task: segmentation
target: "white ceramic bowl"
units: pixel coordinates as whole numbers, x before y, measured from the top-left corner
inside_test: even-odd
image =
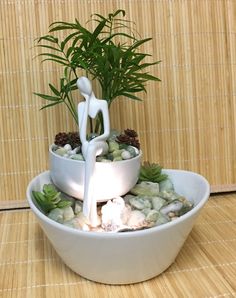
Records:
[[[101,201],[106,201],[114,197],[126,194],[137,182],[141,163],[141,152],[139,155],[132,159],[113,162],[96,162],[94,174],[94,193],[98,202]],[[85,162],[83,161],[74,160],[62,157],[54,153],[50,147],[49,151],[50,167],[51,178],[54,184],[62,191],[76,198],[83,199],[84,189],[84,184]]]
[[[42,228],[58,254],[62,259],[73,271],[86,278],[95,281],[108,284],[126,284],[140,282],[156,276],[165,270],[172,264],[185,241],[193,226],[195,220],[208,198],[210,189],[207,180],[203,177],[195,173],[181,170],[165,170],[173,182],[177,193],[182,194],[190,200],[194,202],[195,207],[190,211],[174,221],[155,227],[149,229],[132,232],[114,233],[101,233],[80,231],[63,225],[53,221],[43,214],[36,206],[31,194],[33,190],[41,190],[43,185],[50,182],[50,177],[49,172],[45,172],[34,178],[29,184],[27,191],[27,196],[30,207],[36,216]]]

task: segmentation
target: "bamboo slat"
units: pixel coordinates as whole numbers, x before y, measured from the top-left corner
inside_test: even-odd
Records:
[[[152,41],[143,49],[153,55],[153,60],[162,60],[161,64],[151,69],[152,73],[162,79],[162,83],[151,83],[147,85],[147,93],[143,95],[143,102],[135,102],[122,98],[116,101],[111,109],[111,124],[118,129],[131,128],[138,130],[145,160],[159,163],[166,168],[179,168],[195,171],[205,176],[210,181],[213,192],[236,190],[236,161],[235,156],[236,132],[235,125],[236,63],[236,1],[228,0],[99,0],[0,0],[0,7],[0,157],[0,207],[3,200],[5,205],[14,206],[14,200],[25,201],[25,190],[28,183],[33,177],[48,168],[48,145],[53,142],[54,136],[57,132],[77,129],[63,107],[38,112],[42,102],[32,92],[48,92],[48,82],[57,82],[60,75],[59,69],[53,64],[41,64],[39,59],[32,59],[36,55],[34,38],[46,34],[50,23],[57,20],[72,21],[77,17],[83,25],[92,13],[106,14],[120,8],[126,9],[127,18],[136,22],[138,31],[142,37],[153,37]]]
[[[0,212],[0,297],[5,298],[24,297],[28,298],[43,297],[96,297],[148,297],[152,298],[157,297],[236,297],[236,257],[235,253],[236,247],[236,223],[235,219],[236,209],[236,193],[217,196],[212,196],[204,208],[187,240],[173,264],[162,274],[148,281],[132,285],[112,286],[91,282],[77,275],[65,266],[54,250],[37,223],[31,211],[16,211]]]

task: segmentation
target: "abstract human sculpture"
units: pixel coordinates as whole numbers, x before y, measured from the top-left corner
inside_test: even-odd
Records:
[[[106,154],[108,150],[108,146],[106,140],[110,133],[110,126],[108,109],[108,105],[106,100],[97,99],[93,93],[91,83],[87,77],[80,77],[77,81],[77,86],[85,100],[78,104],[79,132],[82,145],[82,151],[85,161],[85,179],[84,188],[83,209],[83,213],[85,217],[89,220],[91,226],[96,227],[99,223],[97,217],[97,207],[96,194],[93,193],[94,167],[95,169],[96,156]],[[91,140],[87,140],[87,124],[90,116],[93,120],[99,112],[101,112],[103,118],[104,130],[103,134],[95,137]]]

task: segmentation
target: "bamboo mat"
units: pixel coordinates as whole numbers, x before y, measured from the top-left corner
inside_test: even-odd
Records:
[[[100,297],[150,297],[236,297],[236,291],[236,200],[236,193],[215,196],[210,198],[199,217],[192,231],[172,266],[159,276],[148,281],[132,285],[113,286],[100,284],[89,281],[77,275],[65,266],[57,255],[35,220],[30,210],[1,212],[0,216],[0,297],[28,297],[32,298],[37,297],[89,297],[93,298]]]
[[[28,183],[33,177],[48,168],[48,145],[54,141],[54,135],[60,131],[68,131],[76,129],[64,108],[57,108],[46,111],[38,111],[43,103],[32,92],[49,93],[48,83],[52,82],[56,84],[62,73],[56,66],[49,63],[41,64],[39,59],[34,59],[36,54],[34,39],[47,33],[49,24],[56,20],[72,21],[77,17],[84,26],[92,13],[106,14],[121,8],[126,10],[127,18],[135,22],[142,38],[153,37],[152,41],[142,49],[153,55],[153,60],[162,60],[161,64],[149,70],[162,79],[161,83],[151,83],[147,85],[147,94],[142,94],[143,102],[136,102],[120,98],[111,109],[111,126],[118,129],[131,128],[136,129],[139,133],[144,159],[153,162],[158,162],[166,168],[177,168],[193,170],[205,176],[209,181],[213,191],[221,191],[236,190],[236,157],[235,153],[236,135],[235,121],[236,109],[235,97],[236,89],[236,1],[231,0],[67,0],[0,0],[0,186],[0,207],[15,207],[20,202],[25,205],[25,190]]]

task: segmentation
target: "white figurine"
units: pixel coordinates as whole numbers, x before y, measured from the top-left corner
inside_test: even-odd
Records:
[[[80,77],[77,81],[77,86],[85,99],[85,101],[78,104],[79,130],[80,137],[82,145],[82,151],[85,161],[85,179],[84,188],[83,209],[83,213],[87,218],[90,222],[91,226],[96,227],[98,224],[97,207],[96,194],[93,194],[93,174],[96,160],[96,156],[108,153],[108,146],[106,140],[110,133],[110,126],[108,109],[108,105],[106,100],[101,100],[96,98],[92,90],[91,82],[85,77]],[[99,112],[103,113],[102,114],[104,127],[104,133],[96,137],[89,141],[87,139],[87,130],[88,116],[94,119]]]

